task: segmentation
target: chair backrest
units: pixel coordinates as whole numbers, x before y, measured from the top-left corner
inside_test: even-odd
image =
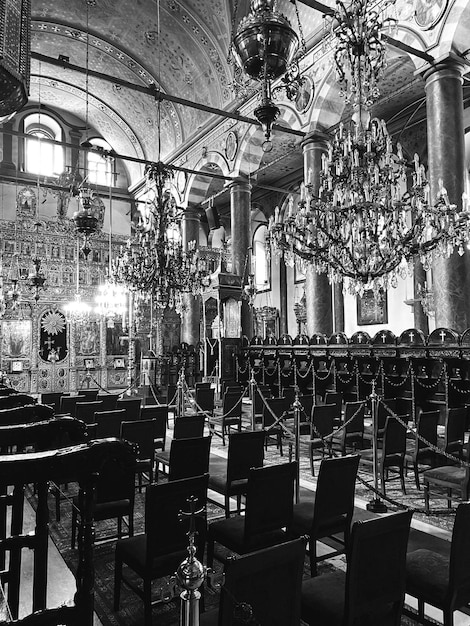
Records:
[[[266,398],[265,404],[263,408],[262,418],[262,422],[263,428],[268,427],[274,423],[276,419],[281,417],[283,414],[288,412],[290,408],[290,401],[286,398],[283,397],[279,398]]]
[[[299,402],[301,403],[302,407],[300,415],[300,421],[305,422],[309,422],[311,419],[312,411],[314,403],[314,397],[311,393],[310,395],[303,395],[299,396]]]
[[[208,387],[196,388],[196,395],[195,399],[197,404],[196,409],[198,411],[204,411],[212,414],[214,409],[214,401],[215,389]]]
[[[336,410],[335,419],[341,419],[342,413],[343,396],[341,392],[326,391],[325,395],[324,404],[335,404]]]
[[[55,413],[59,413],[60,407],[60,400],[63,394],[59,392],[46,392],[41,394],[41,404],[48,405],[53,407]]]
[[[188,524],[180,520],[180,511],[189,511],[188,499],[196,497],[196,506],[198,510],[207,504],[208,474],[199,476],[160,484],[152,484],[147,487],[145,498],[145,531],[147,536],[146,549],[146,559],[149,567],[154,558],[160,556],[182,551],[184,559],[188,541]],[[198,547],[197,558],[202,559],[203,548],[205,537],[206,519],[196,517],[195,521],[197,525],[198,534],[196,540]]]
[[[98,401],[87,401],[83,402],[76,402],[76,412],[75,414],[76,418],[88,424],[94,423],[94,417],[95,413],[103,410],[102,402]]]
[[[312,537],[317,536],[319,530],[323,527],[331,528],[336,527],[336,532],[348,531],[350,527],[354,510],[355,486],[360,457],[358,454],[326,459],[321,461],[315,493],[314,506],[314,512],[312,520]]]
[[[139,459],[154,459],[155,447],[154,442],[157,425],[156,420],[152,419],[145,419],[147,420],[129,421],[125,421],[121,422],[120,437],[122,439],[138,445],[137,455]]]
[[[406,511],[353,524],[346,578],[345,617],[342,623],[346,626],[361,623],[361,619],[367,618],[367,623],[376,624],[388,623],[398,624],[402,609],[405,591],[406,557],[407,545],[412,512]],[[378,616],[374,622],[374,615]]]
[[[345,431],[348,433],[364,433],[365,402],[361,401],[356,402],[346,402],[344,414],[344,422],[346,424]]]
[[[312,408],[312,421],[311,438],[316,439],[320,437],[325,437],[332,434],[334,427],[334,420],[336,409],[335,405],[328,405],[314,405]]]
[[[158,440],[162,442],[164,449],[165,445],[166,434],[168,419],[168,405],[154,405],[141,408],[141,420],[147,420],[152,419],[155,423],[155,431],[154,440]]]
[[[255,414],[262,414],[263,410],[264,404],[262,397],[267,398],[271,398],[272,394],[271,389],[266,385],[258,385],[255,391],[254,397],[255,407]]]
[[[238,390],[229,390],[224,393],[222,405],[222,410],[223,414],[227,417],[233,418],[237,418],[241,417],[242,413],[242,399],[244,391],[242,387]]]
[[[273,626],[298,626],[300,622],[301,583],[305,556],[305,538],[298,539],[227,560],[224,570],[224,584],[221,590],[218,622],[218,626],[234,626],[240,623],[238,616],[240,603],[250,606],[255,623]]]
[[[135,497],[135,474],[136,466],[134,454],[133,463],[125,462],[124,464],[120,458],[113,458],[104,463],[99,474],[96,484],[96,505],[127,500],[132,509]]]
[[[456,594],[456,606],[460,606],[459,599],[462,596],[466,605],[470,588],[470,534],[468,530],[470,526],[470,502],[465,502],[458,505],[455,517],[453,529],[450,555],[449,574],[449,589],[448,594]]]
[[[70,414],[74,418],[76,415],[76,406],[77,402],[85,402],[85,396],[81,395],[77,395],[75,396],[62,396],[60,402],[60,413]]]
[[[126,412],[126,421],[136,420],[140,419],[141,403],[141,398],[118,398],[116,405],[117,410],[124,409]]]
[[[115,410],[117,402],[119,398],[119,394],[107,393],[108,394],[103,393],[97,395],[97,400],[102,402],[102,410],[105,411]]]
[[[396,414],[397,412],[397,399],[393,398],[389,399],[381,400],[377,405],[377,427],[378,431],[383,431],[387,417],[391,415],[390,411]]]
[[[454,408],[448,409],[446,418],[445,427],[444,443],[445,451],[456,456],[460,456],[462,452],[464,440],[468,409],[465,407]]]
[[[293,462],[251,469],[248,480],[246,502],[244,532],[245,544],[249,551],[251,542],[256,544],[260,536],[284,528],[289,529],[292,524],[294,488],[297,472],[297,461]]]
[[[230,433],[229,437],[227,467],[227,483],[242,479],[247,479],[251,468],[256,467],[262,467],[264,459],[264,450],[265,434],[263,430],[234,433]]]
[[[429,443],[437,447],[438,435],[438,426],[440,414],[438,410],[436,411],[421,412],[417,418],[416,445],[418,450],[429,448]]]
[[[384,429],[382,453],[385,458],[390,455],[405,454],[406,450],[406,428],[399,420],[406,422],[408,416],[399,416],[399,419],[389,416],[386,420]]]
[[[87,402],[97,401],[98,390],[96,389],[80,389],[79,394],[85,396]]]
[[[96,425],[96,437],[101,438],[114,437],[119,438],[120,434],[121,422],[126,420],[126,411],[122,409],[120,410],[96,412],[94,418]]]
[[[157,419],[161,416],[165,417],[165,422],[168,422],[168,416],[169,410],[167,404],[161,404],[157,405],[153,404],[151,405],[147,405],[141,408],[140,417],[142,419]]]
[[[191,416],[176,418],[174,421],[174,426],[173,439],[180,439],[202,437],[204,432],[204,428],[205,420],[204,415],[194,415],[196,416]]]
[[[173,439],[171,443],[169,459],[168,480],[171,481],[197,476],[208,473],[211,438],[211,436],[185,439]]]
[[[207,389],[211,388],[211,382],[196,382],[195,385],[195,390],[197,393],[198,389],[203,389],[203,388]]]

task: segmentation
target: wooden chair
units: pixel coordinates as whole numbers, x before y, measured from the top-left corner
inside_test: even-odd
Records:
[[[402,492],[406,494],[404,474],[404,468],[406,449],[406,428],[401,422],[407,422],[407,416],[399,416],[398,419],[394,417],[388,417],[386,421],[383,438],[383,444],[382,448],[377,450],[379,471],[381,480],[382,493],[386,495],[386,474],[390,468],[397,468],[397,472],[400,479]],[[361,463],[372,466],[374,462],[372,449],[361,451]]]
[[[312,417],[310,427],[309,454],[311,472],[314,477],[314,462],[313,458],[314,452],[319,450],[322,458],[327,454],[331,455],[331,440],[334,427],[335,405],[314,405],[312,408]]]
[[[210,387],[197,387],[195,397],[196,407],[196,412],[211,417],[213,416],[215,404],[215,390],[209,386]]]
[[[243,554],[288,541],[292,521],[294,488],[297,471],[297,462],[293,462],[258,468],[251,468],[249,476],[246,497],[245,516],[238,515],[222,520],[217,520],[211,523],[208,530],[207,563],[208,567],[212,567],[215,554],[215,542],[219,543],[237,554]],[[224,560],[223,555],[216,555],[219,560]]]
[[[68,414],[75,418],[76,415],[76,406],[77,402],[85,402],[85,396],[81,395],[74,396],[62,396],[60,402],[60,414]]]
[[[225,564],[223,585],[221,589],[219,608],[201,614],[199,620],[200,626],[235,626],[240,623],[240,611],[246,606],[247,621],[250,613],[257,623],[273,626],[300,626],[300,610],[301,588],[305,551],[306,538],[301,538],[234,558],[229,558]]]
[[[230,497],[237,497],[237,512],[240,512],[241,502],[241,496],[246,494],[249,472],[252,467],[262,467],[264,459],[264,441],[265,437],[263,431],[232,433],[229,436],[227,460],[219,457],[210,461],[209,470],[209,489],[224,496],[224,508],[226,518],[230,517]]]
[[[117,441],[76,445],[60,450],[54,450],[38,453],[0,456],[0,492],[13,485],[12,505],[16,509],[12,516],[12,537],[0,539],[0,554],[9,553],[8,566],[4,581],[7,576],[6,596],[13,618],[18,617],[21,573],[21,547],[34,550],[32,578],[32,613],[13,622],[18,625],[41,626],[63,624],[79,624],[83,626],[94,626],[94,571],[93,548],[94,535],[93,502],[95,484],[104,464],[111,459],[118,459],[123,463],[132,462],[132,453],[127,446]],[[49,524],[47,497],[50,482],[60,483],[78,481],[80,493],[78,500],[83,521],[78,558],[76,582],[77,588],[72,605],[47,608]],[[24,486],[36,483],[36,496],[37,500],[35,528],[33,532],[24,533],[22,525]],[[51,435],[55,427],[53,423],[45,425],[45,440]],[[38,425],[33,425],[32,429],[38,433]],[[26,435],[24,427],[20,436]]]
[[[140,419],[141,405],[141,398],[118,398],[116,405],[117,410],[124,409],[126,412],[126,416],[125,421],[129,421],[136,420]]]
[[[94,414],[94,422],[96,426],[94,430],[94,437],[99,438],[97,439],[112,437],[119,438],[121,430],[121,423],[126,420],[127,414],[124,409],[109,411],[99,411]]]
[[[243,387],[240,391],[228,391],[223,395],[222,413],[208,418],[209,429],[212,434],[216,434],[222,438],[222,442],[225,447],[225,438],[229,433],[231,429],[241,430],[242,418],[242,402],[244,391]],[[220,426],[221,430],[217,433],[216,426]]]
[[[174,419],[173,440],[184,439],[190,439],[203,437],[205,422],[205,417],[202,415],[194,415]],[[170,450],[163,450],[157,451],[155,456],[156,464],[156,469],[157,473],[161,463],[163,472],[168,467],[170,460]]]
[[[346,454],[351,451],[355,451],[364,447],[364,430],[365,404],[362,400],[355,402],[345,402],[344,421],[345,426],[336,434],[331,439],[331,447],[334,452],[338,452],[344,456]]]
[[[435,449],[438,442],[438,426],[440,413],[437,409],[436,411],[422,412],[418,412],[416,429],[413,441],[407,440],[407,448],[405,458],[405,472],[409,465],[412,465],[417,489],[420,490],[419,469],[419,464],[435,465],[436,455]]]
[[[119,540],[116,544],[115,557],[114,610],[119,612],[121,583],[125,584],[137,594],[144,602],[144,626],[152,626],[152,606],[151,581],[166,576],[173,575],[179,565],[187,556],[188,539],[187,535],[188,525],[180,522],[179,512],[188,510],[188,499],[197,498],[197,508],[206,506],[208,475],[148,486],[145,495],[145,533],[134,537]],[[201,562],[203,558],[206,530],[206,518],[196,517],[195,521],[198,532],[196,539],[197,550],[196,556]],[[143,581],[143,585],[139,586],[123,574],[124,564]]]
[[[152,419],[147,420],[127,421],[121,422],[120,434],[120,438],[137,445],[136,470],[138,477],[138,482],[139,492],[142,493],[142,478],[145,472],[148,474],[148,485],[153,483],[155,463],[155,446],[154,442],[156,438],[157,428],[157,421]]]
[[[87,401],[76,403],[76,413],[75,417],[80,420],[87,424],[92,424],[95,422],[94,417],[95,413],[103,410],[103,406],[101,401]]]
[[[124,460],[119,457],[109,459],[102,465],[99,476],[96,482],[95,497],[93,503],[93,517],[97,521],[117,518],[117,537],[121,539],[123,532],[123,518],[128,517],[127,527],[129,536],[133,535],[134,525],[133,521],[135,494],[136,451],[127,443],[128,448],[133,451]],[[78,520],[83,524],[79,495],[72,499],[71,547],[75,548]],[[100,540],[105,541],[117,538],[113,536],[103,536]],[[113,439],[101,440],[96,441],[107,441],[111,443],[118,440]]]
[[[400,624],[405,592],[405,578],[406,552],[412,512],[406,511],[353,524],[351,535],[350,549],[346,572],[337,569],[302,582],[301,619],[310,626],[376,626],[383,625],[396,626]]]
[[[452,408],[447,411],[445,422],[445,429],[443,447],[444,452],[453,456],[456,457],[455,463],[458,463],[457,459],[461,458],[463,450],[468,411],[469,411],[468,407],[459,407],[457,408]]]
[[[468,466],[449,465],[445,465],[423,471],[425,511],[428,515],[430,511],[430,497],[432,492],[434,496],[447,499],[447,505],[450,510],[452,507],[452,501],[456,498],[465,501],[470,499],[470,470]],[[468,442],[465,447],[465,454],[463,459],[467,464],[470,457],[470,445]]]
[[[99,389],[80,389],[79,392],[80,395],[84,395],[86,400],[86,402],[92,402],[97,400],[98,390]]]
[[[310,569],[311,575],[315,576],[317,572],[317,563],[348,551],[352,518],[354,509],[355,486],[360,456],[355,454],[347,456],[321,460],[316,487],[313,498],[294,504],[291,531],[292,535],[298,537],[304,535],[309,535],[309,547]],[[335,545],[339,544],[339,548],[322,556],[317,556],[316,541],[328,537]]]
[[[155,450],[165,450],[166,442],[166,434],[168,422],[168,405],[152,405],[150,406],[146,406],[141,409],[141,420],[147,420],[152,419],[155,423],[155,431],[154,446]]]
[[[293,416],[290,411],[291,405],[288,399],[282,397],[280,398],[266,398],[263,408],[262,419],[262,427],[266,435],[265,444],[266,449],[267,449],[270,439],[274,439],[281,456],[283,455],[283,430],[281,424],[277,421],[280,419],[286,419]]]
[[[299,426],[301,435],[309,435],[311,428],[310,423],[315,399],[313,395],[309,394],[310,395],[302,395],[298,398],[301,405],[300,422]]]
[[[206,437],[201,437],[181,439],[172,439],[167,463],[161,459],[161,454],[156,454],[157,471],[159,462],[167,469],[169,481],[174,480],[178,480],[208,473],[209,467],[209,458],[210,452],[211,436]],[[156,477],[158,481],[158,473]]]
[[[326,391],[325,395],[324,404],[334,404],[335,410],[334,423],[335,427],[339,427],[343,420],[342,416],[343,402],[343,396],[341,392],[330,391]]]
[[[430,624],[425,618],[424,608],[425,602],[443,611],[443,626],[453,626],[454,622],[453,615],[455,610],[467,606],[470,602],[470,503],[460,503],[457,508],[449,551],[445,554],[438,553],[428,549],[419,549],[409,553],[406,560],[406,593],[418,599],[418,616],[405,608],[404,613],[422,624]]]
[[[53,407],[55,413],[60,413],[60,400],[62,396],[62,392],[45,392],[41,394],[41,404],[48,405]]]
[[[102,411],[116,410],[116,405],[119,398],[119,394],[107,393],[97,394],[97,401],[102,402]]]

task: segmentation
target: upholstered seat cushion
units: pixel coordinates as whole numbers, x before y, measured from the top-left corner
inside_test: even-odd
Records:
[[[465,477],[465,468],[461,468],[456,466],[443,466],[428,470],[423,473],[423,477],[425,481],[444,481],[447,483],[452,483],[459,487]]]
[[[423,599],[430,602],[436,606],[442,605],[448,587],[449,579],[449,558],[443,555],[424,549],[419,549],[408,554],[406,566],[406,591],[412,595]]]
[[[309,624],[315,624],[315,626],[340,626],[343,622],[344,605],[345,595],[345,582],[346,576],[344,571],[336,570],[332,572],[318,576],[302,582],[301,618]]]
[[[227,487],[227,482],[226,473],[215,474],[211,473],[209,479],[209,488],[219,493],[225,494],[226,492],[230,495],[237,495],[246,493],[248,481],[248,479],[243,479],[237,480],[232,482],[229,489]]]
[[[116,544],[116,558],[120,559],[134,570],[141,578],[145,572],[145,562],[147,543],[147,536],[144,534],[133,537],[118,540]],[[157,578],[159,574],[164,575],[173,570],[176,571],[178,566],[187,556],[187,549],[171,553],[154,559],[152,566],[152,578]]]
[[[230,550],[239,554],[243,554],[253,550],[264,548],[284,542],[288,540],[286,532],[282,530],[278,530],[253,537],[253,540],[248,543],[245,542],[245,517],[239,515],[231,518],[212,522],[209,526],[208,537],[220,543]]]
[[[293,510],[293,518],[291,527],[292,535],[299,536],[310,532],[314,511],[314,500],[305,500],[307,501],[300,502],[294,505]]]

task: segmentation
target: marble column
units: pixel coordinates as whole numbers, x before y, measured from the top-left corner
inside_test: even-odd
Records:
[[[251,186],[246,178],[239,177],[229,184],[230,193],[231,223],[232,272],[242,278],[246,284],[251,263],[251,258],[250,260],[252,239],[251,234]],[[242,334],[251,339],[253,331],[252,312],[247,302],[242,300],[241,321]]]
[[[307,333],[310,337],[315,333],[324,333],[330,336],[333,331],[332,289],[326,274],[318,274],[313,267],[308,267],[306,272],[305,293],[306,299]],[[302,145],[304,160],[304,180],[308,180],[311,184],[311,194],[317,197],[320,185],[321,157],[327,148],[327,136],[319,131],[315,131],[306,137]],[[342,308],[342,301],[334,304]]]
[[[463,65],[461,59],[450,57],[430,68],[424,73],[426,94],[427,121],[428,165],[431,201],[436,201],[441,184],[446,188],[451,203],[455,203],[460,211],[465,181],[465,148],[464,137],[462,75]],[[436,312],[436,327],[449,327],[460,333],[470,326],[470,254],[468,250],[462,257],[455,250],[449,259],[437,257],[433,264],[433,284]]]
[[[181,332],[181,341],[196,346],[200,338],[200,297],[189,294],[183,294],[184,310],[182,315]],[[187,249],[190,242],[196,241],[196,247],[199,247],[199,232],[200,218],[198,212],[193,209],[187,209],[184,213],[182,224],[182,237],[184,249]]]
[[[288,308],[287,285],[287,274],[285,262],[283,256],[279,260],[279,283],[280,297],[279,326],[279,332],[280,336],[288,333]]]

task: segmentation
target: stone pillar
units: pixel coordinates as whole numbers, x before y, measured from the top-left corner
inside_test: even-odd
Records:
[[[306,299],[307,333],[310,337],[315,333],[324,333],[331,336],[333,330],[332,290],[326,274],[318,274],[313,267],[308,267],[306,271],[305,292]],[[315,131],[307,136],[302,145],[304,160],[304,180],[308,180],[312,184],[311,194],[317,197],[320,185],[321,155],[327,150],[327,138],[323,133]],[[338,306],[342,307],[342,303],[337,302]]]
[[[200,336],[200,298],[191,294],[183,294],[184,307],[184,311],[182,315],[181,334],[181,341],[194,346],[198,343]],[[200,218],[198,212],[193,209],[187,209],[184,213],[182,225],[182,234],[183,246],[186,251],[190,242],[195,241],[198,248],[199,246],[199,232]]]
[[[438,198],[441,179],[451,202],[457,204],[457,210],[461,210],[462,197],[465,181],[465,153],[463,111],[462,72],[463,68],[461,59],[448,58],[425,71],[426,91],[428,160],[431,202]],[[436,327],[449,327],[460,333],[470,326],[470,255],[468,251],[461,257],[455,250],[449,259],[437,257],[433,265],[433,284],[436,312]]]
[[[280,301],[280,305],[279,318],[280,322],[279,327],[279,332],[280,336],[288,333],[288,309],[287,286],[287,275],[285,262],[283,256],[279,260],[279,279]]]
[[[251,186],[246,178],[239,177],[229,184],[231,209],[231,230],[232,252],[232,272],[241,277],[246,285],[251,262],[250,256],[251,244]],[[252,321],[252,312],[247,302],[242,300],[241,321],[242,334],[251,339],[253,326]]]
[[[3,127],[2,137],[3,157],[0,165],[2,170],[15,170],[16,166],[13,161],[13,136],[9,133],[13,130],[13,126],[12,122],[4,122]]]

